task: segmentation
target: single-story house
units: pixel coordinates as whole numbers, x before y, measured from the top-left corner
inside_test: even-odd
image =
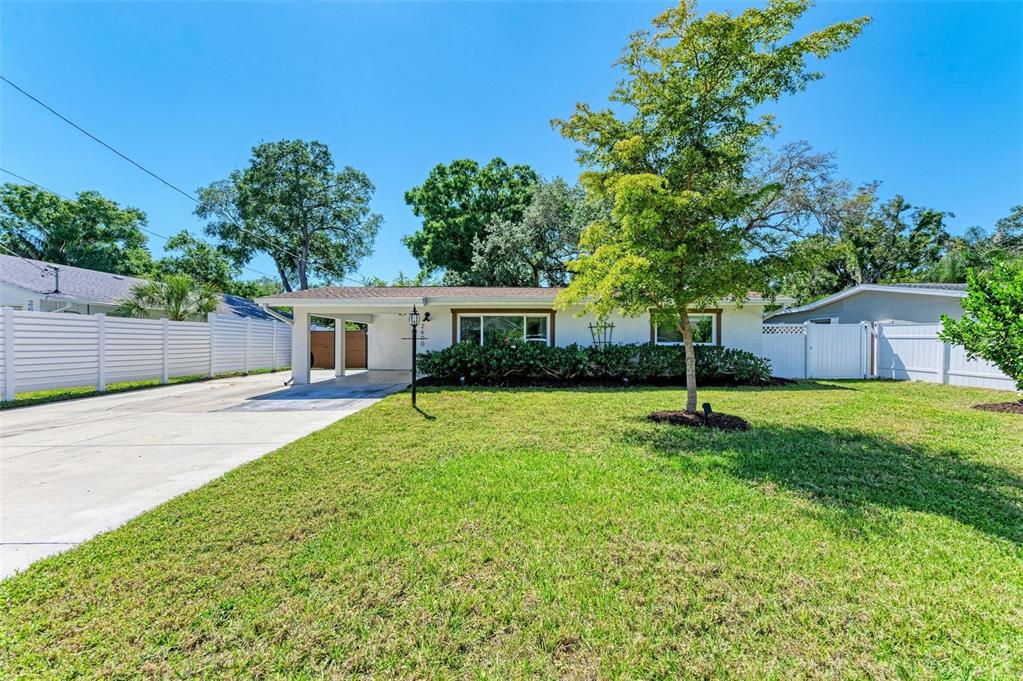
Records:
[[[799,324],[808,322],[819,324],[845,324],[866,322],[939,323],[943,314],[958,319],[963,313],[960,301],[967,296],[965,284],[921,283],[908,284],[860,285],[849,288],[811,303],[797,307],[786,308],[768,315],[766,322],[770,324]]]
[[[582,307],[557,312],[552,306],[560,288],[474,287],[327,287],[274,295],[257,299],[262,305],[287,306],[293,309],[292,359],[295,384],[309,383],[310,317],[322,317],[367,324],[367,367],[372,370],[411,370],[411,332],[408,316],[414,305],[422,316],[417,352],[442,349],[458,342],[486,343],[511,336],[526,341],[561,346],[572,344],[588,345],[594,342],[592,326],[597,324],[593,315],[581,315]],[[764,309],[771,301],[751,293],[741,306],[724,300],[709,309],[693,310],[692,316],[697,343],[740,348],[761,355]],[[612,343],[680,344],[681,338],[675,328],[656,328],[648,313],[638,317],[615,315],[606,321],[614,325],[608,331]],[[344,334],[336,334],[336,357],[344,356]]]
[[[120,301],[131,296],[132,288],[146,280],[133,277],[5,255],[0,255],[0,307],[12,307],[20,310],[80,314],[112,314]],[[265,310],[253,300],[227,294],[219,294],[218,314],[257,319],[291,321],[286,316]]]

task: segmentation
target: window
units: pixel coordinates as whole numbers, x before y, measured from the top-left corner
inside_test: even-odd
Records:
[[[549,332],[550,322],[548,314],[537,315],[523,314],[470,314],[458,314],[458,342],[468,342],[476,344],[515,343],[526,342],[549,343]]]
[[[693,330],[693,344],[710,345],[717,343],[717,330],[715,326],[715,314],[698,313],[689,315],[690,324]],[[658,325],[655,329],[655,342],[659,345],[678,345],[683,343],[682,333],[676,328]]]
[[[813,324],[825,324],[829,325],[833,323],[833,318],[815,318],[808,321]]]

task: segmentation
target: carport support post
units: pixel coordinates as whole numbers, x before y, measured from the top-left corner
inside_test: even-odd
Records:
[[[309,314],[307,310],[296,305],[293,309],[292,352],[291,360],[292,368],[292,385],[307,385],[310,381],[310,341]]]
[[[335,318],[335,326],[334,337],[335,339],[334,348],[335,377],[344,377],[346,366],[346,335],[345,320],[342,318]]]

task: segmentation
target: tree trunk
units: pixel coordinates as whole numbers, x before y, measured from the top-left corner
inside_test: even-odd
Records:
[[[697,403],[696,364],[694,349],[692,329],[689,322],[689,316],[687,311],[683,311],[680,315],[680,322],[679,329],[682,335],[685,354],[686,384],[686,412],[696,413]]]

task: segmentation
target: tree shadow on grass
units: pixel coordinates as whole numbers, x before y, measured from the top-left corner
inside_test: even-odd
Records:
[[[792,427],[756,427],[746,432],[728,432],[667,426],[630,429],[625,435],[627,442],[648,448],[663,456],[693,461],[710,454],[731,476],[793,490],[823,505],[843,512],[849,522],[862,526],[865,514],[873,507],[938,514],[969,525],[984,533],[1023,545],[1023,477],[1005,469],[969,460],[959,451],[906,446],[875,435],[849,430],[824,430],[808,426]]]

